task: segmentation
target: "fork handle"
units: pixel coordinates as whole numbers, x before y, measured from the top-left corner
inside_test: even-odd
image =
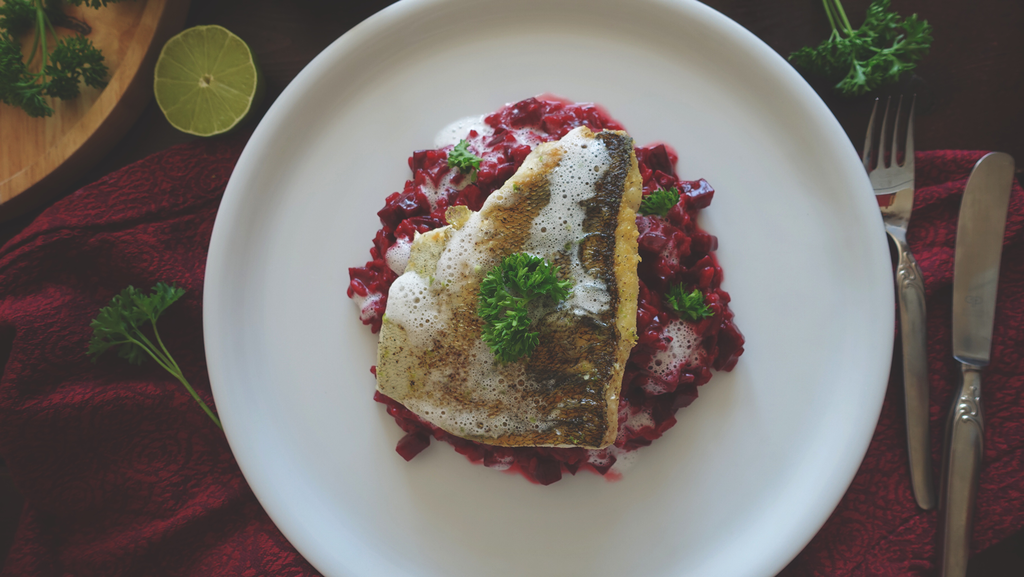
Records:
[[[934,509],[937,500],[932,475],[929,427],[929,391],[926,340],[926,313],[923,275],[904,238],[890,234],[896,245],[899,257],[896,274],[900,319],[903,360],[903,374],[908,451],[913,494],[919,507],[926,510]]]

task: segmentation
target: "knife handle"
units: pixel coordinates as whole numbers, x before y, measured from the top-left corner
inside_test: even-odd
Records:
[[[926,510],[934,509],[937,501],[932,474],[930,433],[929,392],[927,355],[925,292],[922,273],[904,239],[891,234],[898,251],[898,261],[896,275],[900,317],[907,438],[911,481],[914,497],[919,507]]]
[[[961,362],[962,380],[949,415],[941,481],[942,505],[941,518],[943,522],[941,577],[965,577],[971,541],[971,530],[983,450],[983,423],[981,403],[981,367]]]

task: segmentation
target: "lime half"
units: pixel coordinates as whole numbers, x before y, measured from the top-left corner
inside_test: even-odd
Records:
[[[257,105],[262,92],[262,82],[250,48],[237,36],[221,26],[207,25],[187,29],[168,40],[162,49],[155,67],[154,90],[158,105],[172,126],[184,132],[201,136],[209,136],[227,132],[244,120]]]

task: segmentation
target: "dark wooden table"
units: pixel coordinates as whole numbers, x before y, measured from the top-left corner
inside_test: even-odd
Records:
[[[834,95],[827,85],[811,82],[859,148],[874,97],[913,92],[917,94],[916,142],[918,150],[939,149],[999,150],[1010,153],[1024,167],[1024,2],[1017,0],[977,0],[971,3],[933,0],[893,0],[894,8],[902,14],[916,13],[932,24],[935,40],[930,54],[913,74],[906,77],[899,85],[874,94],[850,99]],[[267,97],[259,116],[313,57],[353,26],[392,3],[387,0],[344,2],[323,0],[193,0],[187,25],[221,24],[239,35],[252,47],[267,79]],[[744,26],[782,55],[824,39],[830,31],[820,0],[709,0],[705,2]],[[170,127],[154,103],[150,104],[126,136],[91,172],[69,189],[50,191],[51,203],[108,173],[165,148],[194,139]],[[994,577],[1024,574],[1024,532],[972,560],[971,575]],[[18,498],[0,467],[0,559],[5,555]],[[45,206],[0,225],[0,244],[24,228]],[[868,0],[845,0],[844,5],[855,27],[862,20]],[[11,343],[0,343],[0,362],[5,361]],[[15,145],[10,135],[3,135],[2,147]]]

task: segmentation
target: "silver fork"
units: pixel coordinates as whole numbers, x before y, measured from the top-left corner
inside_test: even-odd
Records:
[[[914,101],[912,101],[908,115],[903,166],[897,164],[898,129],[902,108],[901,96],[893,121],[890,149],[886,148],[889,125],[890,100],[887,101],[878,138],[877,163],[873,163],[873,136],[878,103],[877,98],[869,121],[862,160],[880,205],[886,231],[896,246],[898,258],[896,273],[898,299],[899,303],[908,450],[913,493],[918,506],[926,510],[934,508],[937,500],[932,476],[929,435],[929,405],[926,342],[926,314],[923,275],[907,244],[906,234],[913,206],[914,186],[914,150],[913,129]]]

